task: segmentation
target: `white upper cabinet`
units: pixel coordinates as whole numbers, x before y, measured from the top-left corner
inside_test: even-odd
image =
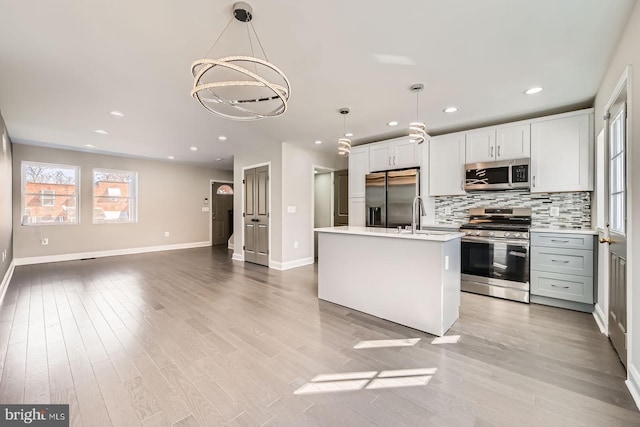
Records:
[[[429,196],[452,195],[460,195],[465,194],[463,187],[464,175],[465,153],[465,133],[458,133],[432,138],[429,142]]]
[[[412,167],[416,167],[420,165],[420,146],[414,142],[407,136],[392,140],[368,145],[370,148],[370,171],[380,171],[405,168]]]
[[[593,191],[593,181],[594,142],[593,133],[593,109],[576,113],[569,113],[547,119],[532,122],[531,127],[531,192]]]
[[[467,163],[476,163],[505,160],[510,160],[530,157],[530,140],[531,142],[530,123],[501,126],[486,128],[470,131],[465,134],[466,138],[465,159]]]
[[[495,128],[486,128],[465,133],[466,141],[466,157],[466,163],[475,163],[493,161],[495,160],[495,153],[496,149],[495,144],[495,138],[496,132]]]
[[[368,145],[363,146],[352,147],[349,157],[349,197],[365,197],[365,182],[366,174],[370,173],[369,165],[370,161],[369,157],[370,153]]]

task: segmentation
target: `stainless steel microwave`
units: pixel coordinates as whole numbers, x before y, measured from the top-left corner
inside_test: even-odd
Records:
[[[465,165],[465,173],[464,190],[469,191],[506,190],[530,190],[530,158],[511,160],[480,163],[471,163]]]

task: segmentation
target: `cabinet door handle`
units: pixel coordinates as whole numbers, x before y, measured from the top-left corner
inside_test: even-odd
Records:
[[[569,289],[569,286],[560,286],[555,284],[551,284],[552,287],[564,289]]]
[[[461,180],[461,188],[464,192],[465,189],[464,188],[464,180],[465,179]]]
[[[567,260],[561,260],[551,259],[552,262],[563,263],[569,263],[569,261]]]
[[[393,156],[393,164],[396,165],[396,156]]]
[[[563,240],[551,239],[551,242],[558,243],[568,243],[571,241],[567,240]]]
[[[392,160],[391,155],[388,159],[388,164],[391,165]]]
[[[532,178],[532,187],[536,187],[536,177],[535,174]]]
[[[493,158],[494,156],[494,146],[491,146],[490,149],[490,157]]]
[[[499,144],[497,147],[497,157],[500,157],[501,155],[501,147]]]

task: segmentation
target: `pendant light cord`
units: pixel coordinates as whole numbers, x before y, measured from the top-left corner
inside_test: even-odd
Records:
[[[232,15],[232,17],[227,24],[221,33],[215,41],[207,52],[204,58],[207,58],[215,46],[222,37],[228,28],[231,23],[235,18]]]

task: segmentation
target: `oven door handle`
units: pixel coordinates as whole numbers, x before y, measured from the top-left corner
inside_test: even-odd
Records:
[[[462,242],[491,243],[495,244],[496,243],[503,243],[511,245],[520,246],[520,247],[529,248],[529,241],[515,240],[504,239],[500,239],[481,237],[477,237],[462,237],[461,240]]]

